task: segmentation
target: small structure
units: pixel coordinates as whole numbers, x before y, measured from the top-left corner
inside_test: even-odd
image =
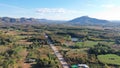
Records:
[[[71,68],[78,68],[78,66],[76,65],[71,65]]]
[[[28,58],[27,60],[26,58],[26,63],[32,63],[36,61],[36,59],[34,58]]]
[[[78,64],[78,68],[89,68],[89,66],[85,64]]]
[[[79,41],[79,39],[74,37],[75,38],[71,38],[72,41],[75,42]]]
[[[48,38],[47,34],[46,36],[45,34],[45,38]]]

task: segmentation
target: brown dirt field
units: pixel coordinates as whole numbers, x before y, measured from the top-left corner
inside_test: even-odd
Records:
[[[19,41],[15,43],[20,44],[26,44],[27,45],[32,44],[32,42],[28,42],[25,40],[19,40]]]
[[[22,68],[31,68],[31,64],[29,63],[23,63],[22,66]]]

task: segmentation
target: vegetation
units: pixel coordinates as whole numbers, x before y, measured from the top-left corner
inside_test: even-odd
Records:
[[[102,63],[107,64],[116,65],[120,65],[120,56],[113,54],[108,54],[104,55],[99,55],[97,56],[99,61]]]
[[[33,24],[12,24],[6,25],[8,24],[4,24],[0,25],[0,68],[24,68],[22,67],[31,68],[37,68],[41,67],[46,68],[62,68],[62,67],[59,61],[55,55],[54,54],[52,50],[49,46],[49,41],[46,40],[45,34],[49,35],[49,38],[53,44],[57,47],[59,51],[63,56],[69,65],[78,64],[86,64],[91,68],[99,68],[120,67],[119,61],[120,51],[120,47],[119,43],[120,37],[120,32],[118,29],[117,31],[113,29],[103,29],[101,26],[101,29],[94,28],[90,28],[94,26],[90,26],[82,27],[74,26],[54,25]],[[77,41],[72,41],[73,38],[77,38]]]
[[[114,49],[113,51],[109,46],[104,44],[98,43],[98,44],[94,46],[94,47],[89,49],[89,53],[92,54],[98,55],[101,54],[109,54],[113,53]]]
[[[58,60],[54,54],[53,53],[53,52],[47,44],[47,42],[44,36],[44,34],[41,29],[41,28],[39,29],[39,26],[38,28],[34,26],[30,25],[14,25],[10,26],[9,24],[9,26],[3,25],[4,26],[0,26],[1,30],[0,31],[0,68],[24,68],[22,67],[31,68],[37,68],[41,67],[46,68],[44,67],[49,68],[61,68],[61,66]],[[4,28],[2,27],[6,27],[6,29]],[[38,29],[40,30],[35,30]]]

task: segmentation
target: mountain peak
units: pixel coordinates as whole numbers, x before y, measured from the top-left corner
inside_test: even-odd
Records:
[[[87,24],[93,24],[94,26],[94,24],[98,25],[101,24],[105,24],[109,22],[110,21],[98,19],[89,17],[90,16],[82,16],[80,17],[79,17],[69,21],[70,23],[75,24],[82,24],[87,25],[85,24],[89,25]]]
[[[91,18],[88,16],[82,16],[79,18]]]

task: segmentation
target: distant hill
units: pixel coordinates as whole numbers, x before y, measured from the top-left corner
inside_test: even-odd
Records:
[[[110,22],[116,23],[120,23],[120,20],[113,20]]]
[[[81,16],[83,17],[79,17],[69,21],[67,23],[74,25],[102,25],[110,23],[110,21],[104,20],[93,18],[91,18],[87,16]]]
[[[4,17],[0,17],[0,22],[3,23],[39,23],[46,24],[50,24],[54,23],[52,24],[57,23],[63,23],[67,21],[56,20],[52,20],[42,19],[28,18],[18,18]]]
[[[28,18],[23,18],[25,17],[21,18],[17,18],[5,17],[0,17],[0,23],[30,23],[34,24],[38,23],[45,24],[57,24],[70,25],[107,25],[105,24],[109,25],[108,24],[112,25],[110,24],[115,25],[112,23],[116,22],[115,20],[114,22],[112,21],[103,20],[99,19],[93,18],[86,16],[81,16],[83,17],[79,17],[68,21],[60,20],[54,20],[42,19]],[[120,23],[114,23],[118,25]],[[117,21],[117,22],[120,22],[120,21]]]
[[[37,19],[31,18],[16,18],[4,17],[0,17],[0,22],[3,23],[36,23],[40,21],[35,20]]]
[[[42,19],[38,19],[39,22],[53,24],[51,23],[55,24],[54,23],[58,24],[65,23],[67,21],[61,20],[54,20]]]

